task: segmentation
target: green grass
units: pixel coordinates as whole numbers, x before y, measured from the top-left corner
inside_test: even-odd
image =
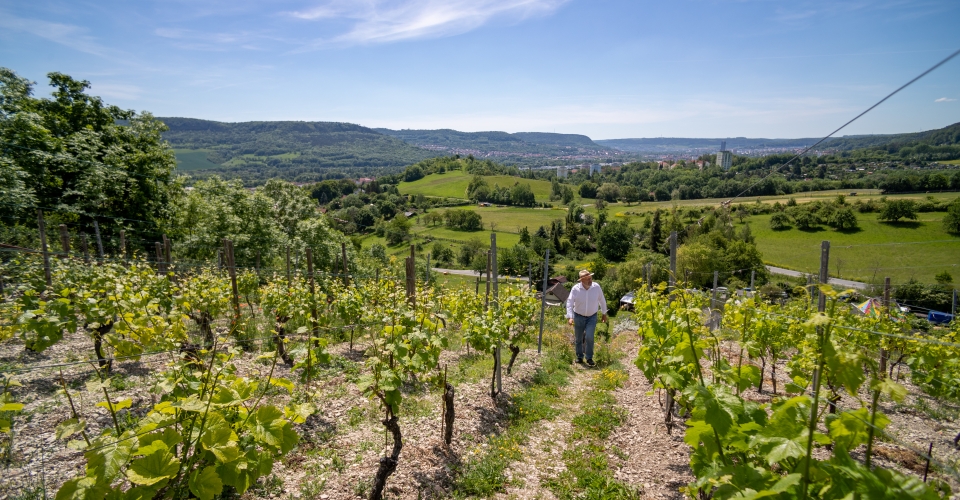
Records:
[[[568,445],[562,456],[566,469],[542,482],[560,500],[570,500],[583,498],[624,499],[640,499],[640,490],[615,480],[608,458],[616,455],[621,460],[627,459],[615,448],[611,448],[607,441],[613,430],[625,423],[628,417],[626,410],[618,405],[612,391],[620,387],[628,376],[621,366],[599,371],[595,376],[589,389],[581,403],[581,413],[572,419],[573,432],[568,439]]]
[[[181,171],[190,171],[221,167],[219,165],[209,161],[207,157],[208,150],[174,150],[176,158],[178,164],[177,168]]]
[[[919,220],[894,223],[879,222],[875,213],[857,214],[861,230],[854,232],[841,232],[822,226],[816,230],[802,231],[794,228],[781,231],[772,231],[769,226],[770,215],[752,216],[744,222],[749,225],[766,263],[805,272],[815,272],[819,267],[821,241],[831,241],[830,260],[830,276],[874,283],[882,281],[884,277],[891,277],[894,283],[902,283],[912,277],[926,283],[934,283],[934,276],[945,270],[960,278],[960,237],[947,234],[940,225],[944,212],[919,213]]]
[[[442,174],[432,174],[413,182],[403,182],[397,187],[402,194],[422,194],[426,196],[466,199],[466,192],[473,175],[462,171],[455,171]],[[502,175],[483,177],[492,189],[496,184],[502,187],[511,187],[517,182],[529,184],[538,202],[548,202],[551,190],[551,182],[543,180],[524,179],[518,177]]]
[[[941,164],[952,165],[960,165],[960,159],[956,160],[937,161]]]

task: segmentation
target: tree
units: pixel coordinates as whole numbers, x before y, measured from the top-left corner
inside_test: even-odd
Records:
[[[444,212],[443,216],[446,226],[450,228],[466,231],[477,231],[483,229],[482,219],[481,215],[473,210],[461,209],[451,209]]]
[[[579,193],[582,198],[588,198],[592,199],[597,197],[597,185],[591,182],[585,182],[579,186]]]
[[[297,236],[297,226],[300,221],[316,216],[316,210],[317,204],[305,190],[289,182],[278,179],[271,179],[262,188],[264,194],[273,201],[273,212],[277,223],[288,237],[292,240]]]
[[[396,245],[401,243],[409,237],[410,231],[412,224],[404,214],[397,214],[391,221],[386,224],[385,231],[385,236],[389,245]]]
[[[94,214],[113,219],[114,223],[98,220],[107,247],[121,229],[126,229],[128,238],[134,234],[153,237],[162,232],[170,234],[171,203],[183,196],[182,180],[175,177],[176,160],[172,150],[160,136],[168,128],[146,111],[140,114],[104,103],[101,98],[86,94],[91,83],[59,73],[47,74],[53,90],[50,98],[33,98],[33,83],[6,68],[0,68],[0,142],[4,143],[0,179],[2,202],[17,204],[0,206],[0,215],[13,216],[28,214],[33,203],[43,207],[57,207],[58,211],[74,213],[82,231],[92,233]]]
[[[943,227],[947,232],[955,234],[960,234],[960,198],[957,198],[948,206],[947,213],[942,220]]]
[[[525,225],[519,232],[520,238],[519,242],[521,245],[530,246],[530,234],[528,229]]]
[[[795,206],[790,208],[788,212],[797,228],[804,230],[816,227],[820,222],[820,221],[817,215],[806,207]]]
[[[404,182],[411,182],[415,181],[424,177],[424,172],[421,166],[417,164],[407,167],[404,173]]]
[[[845,207],[833,212],[827,220],[827,224],[838,230],[850,230],[858,228],[858,219],[851,209]]]
[[[650,250],[656,252],[661,252],[663,240],[662,238],[661,217],[661,212],[658,208],[654,213],[650,230],[650,240],[649,242]]]
[[[525,183],[517,183],[511,188],[510,199],[513,205],[522,206],[532,206],[536,203],[534,194],[529,184]]]
[[[615,183],[603,183],[597,190],[596,195],[598,199],[613,203],[619,199],[621,195],[620,189]]]
[[[469,185],[468,186],[466,194],[467,198],[473,201],[485,201],[489,198],[490,190],[489,185],[483,177],[479,175],[474,175]]]
[[[634,232],[625,221],[617,220],[606,225],[600,229],[597,239],[597,249],[599,254],[604,258],[611,261],[622,261],[629,254],[633,241]]]
[[[903,218],[913,220],[918,219],[918,210],[916,202],[912,200],[887,200],[877,219],[884,221],[896,222]]]
[[[775,212],[771,217],[770,221],[770,225],[771,229],[776,231],[790,228],[791,220],[787,214],[783,212]]]
[[[632,203],[639,202],[640,200],[640,193],[637,187],[630,185],[621,188],[621,195],[628,206]]]

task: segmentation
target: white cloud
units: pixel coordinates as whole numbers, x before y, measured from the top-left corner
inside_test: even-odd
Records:
[[[354,22],[347,32],[329,39],[317,41],[314,45],[383,43],[422,38],[433,38],[461,34],[475,29],[497,18],[505,18],[515,22],[535,16],[550,14],[569,0],[367,0],[363,1],[331,0],[312,8],[288,14],[294,17],[305,20],[347,19]]]
[[[956,101],[956,99],[952,98],[943,97],[935,100],[934,102],[949,102]]]

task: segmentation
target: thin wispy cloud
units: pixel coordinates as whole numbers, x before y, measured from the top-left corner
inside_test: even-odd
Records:
[[[957,100],[953,98],[942,97],[937,99],[933,102],[941,103],[942,102],[952,102]]]
[[[112,99],[125,100],[133,100],[138,99],[144,94],[143,89],[135,85],[112,83],[95,83],[91,87],[91,93],[95,95]]]
[[[319,39],[312,45],[319,46],[334,44],[374,44],[424,38],[434,38],[462,34],[478,28],[496,19],[505,19],[514,23],[532,17],[551,14],[568,0],[404,0],[398,1],[380,0],[354,1],[332,0],[304,10],[289,13],[292,17],[311,21],[334,20],[347,20],[353,23],[346,32],[326,39]]]
[[[80,26],[19,17],[8,12],[0,11],[0,29],[23,32],[90,54],[102,57],[116,56],[114,51],[97,42],[95,38],[89,35],[87,29]]]

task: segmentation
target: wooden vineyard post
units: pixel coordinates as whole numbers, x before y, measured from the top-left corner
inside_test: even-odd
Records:
[[[312,299],[311,302],[311,321],[312,325],[311,332],[311,336],[318,337],[317,327],[318,325],[318,315],[316,305],[316,295],[314,271],[312,248],[306,248],[306,255],[309,279],[310,291]],[[317,345],[319,345],[319,338],[315,340]]]
[[[406,291],[409,304],[415,309],[416,305],[416,284],[415,261],[415,245],[410,245],[410,256],[406,258],[406,269],[405,267],[406,275]]]
[[[493,292],[493,302],[495,311],[499,311],[498,292],[498,279],[499,275],[497,263],[497,250],[496,233],[492,231],[491,236],[490,265],[493,276],[492,290]],[[499,340],[495,349],[496,388],[497,394],[502,393],[502,372],[501,351],[502,347]]]
[[[672,231],[669,239],[670,251],[670,262],[669,285],[669,290],[672,294],[676,286],[676,275],[677,253],[677,231]]]
[[[342,266],[343,278],[343,282],[345,286],[349,285],[348,268],[347,263],[347,259],[346,244],[342,241],[341,246],[342,261],[341,259]]]
[[[92,225],[94,225],[95,237],[97,245],[98,255],[98,259],[102,262],[104,258],[104,253],[99,225],[95,219]]]
[[[67,228],[65,224],[60,224],[59,227],[61,245],[63,252],[61,257],[65,259],[69,257],[70,251],[70,247],[69,236]]]
[[[755,270],[751,270],[751,274],[750,289],[752,292],[755,292],[754,286],[755,280]]]
[[[431,254],[427,253],[426,258],[426,262],[425,279],[428,283],[430,280],[430,258]]]
[[[290,291],[291,285],[291,269],[290,252],[290,248],[288,245],[286,248],[286,276],[288,292]]]
[[[81,249],[83,256],[84,262],[88,264],[90,259],[88,244],[88,239],[86,233],[81,233],[80,243]]]
[[[120,254],[122,259],[126,260],[127,255],[126,251],[126,247],[125,230],[120,230]]]
[[[312,248],[307,247],[306,252],[307,268],[308,272],[311,298],[311,327],[306,344],[307,348],[307,383],[309,384],[312,379],[312,357],[311,348],[315,337],[318,337],[317,330],[317,319],[316,296],[313,262]],[[319,338],[315,341],[319,344]]]
[[[234,320],[235,326],[240,317],[239,294],[236,273],[236,267],[234,255],[234,249],[232,241],[224,239],[224,247],[226,251],[226,263],[231,281],[234,311]]]
[[[447,367],[445,364],[444,369],[444,381],[443,385],[444,391],[443,397],[444,403],[442,431],[443,439],[445,444],[449,446],[452,441],[453,426],[455,418],[454,407],[455,391],[453,386],[447,380]]]
[[[883,302],[884,311],[883,312],[884,315],[889,315],[890,301],[890,295],[891,279],[887,276],[884,281]],[[888,353],[882,346],[880,352],[879,369],[879,373],[885,374],[886,372]]]
[[[646,285],[646,286],[648,293],[652,289],[650,281],[650,277],[651,273],[650,268],[651,265],[652,264],[648,263],[644,265],[643,269]]]
[[[162,239],[164,247],[164,260],[166,264],[168,270],[172,270],[173,266],[172,264],[171,247],[171,242],[168,237],[164,234],[162,235]],[[232,242],[231,244],[231,253],[232,251]]]
[[[814,432],[816,428],[819,403],[820,379],[824,361],[823,353],[818,354],[817,366],[814,368],[812,389],[813,393],[813,399],[811,407],[806,450],[807,460],[804,461],[804,469],[801,484],[801,498],[807,498],[807,493],[809,486],[810,468],[813,444]],[[821,246],[820,277],[820,284],[826,284],[828,280],[828,270],[830,241],[823,241]],[[821,293],[818,297],[818,312],[825,313],[826,301],[826,295]],[[866,458],[868,469],[869,467],[870,442],[872,444],[872,429],[871,429]],[[824,334],[823,326],[817,327],[818,340],[822,343]]]
[[[157,272],[159,276],[165,274],[165,268],[163,260],[163,255],[162,246],[160,242],[155,242],[155,249],[157,265]]]
[[[47,242],[46,238],[45,225],[42,210],[38,209],[38,220],[39,232],[41,243],[41,249],[43,257],[44,267],[44,271],[46,286],[48,287],[52,286],[52,279]]]
[[[475,295],[479,295],[479,291],[481,279],[481,276],[478,272],[478,275],[476,279],[476,286]]]
[[[956,312],[957,305],[958,299],[958,292],[955,288],[952,295],[951,313],[952,321],[957,321]]]
[[[487,252],[486,283],[485,309],[489,309],[490,296],[491,288],[491,255],[489,249]]]
[[[546,307],[545,299],[547,291],[548,281],[549,257],[550,250],[547,247],[545,254],[543,276],[543,280],[541,300],[541,305],[539,326],[538,345],[538,354],[542,352],[542,342],[544,327],[545,306]]]
[[[716,309],[717,297],[718,275],[718,271],[715,270],[713,274],[713,284],[711,300],[711,309]]]
[[[535,289],[534,282],[533,284],[532,277],[532,262],[528,262],[528,286],[531,291]]]

